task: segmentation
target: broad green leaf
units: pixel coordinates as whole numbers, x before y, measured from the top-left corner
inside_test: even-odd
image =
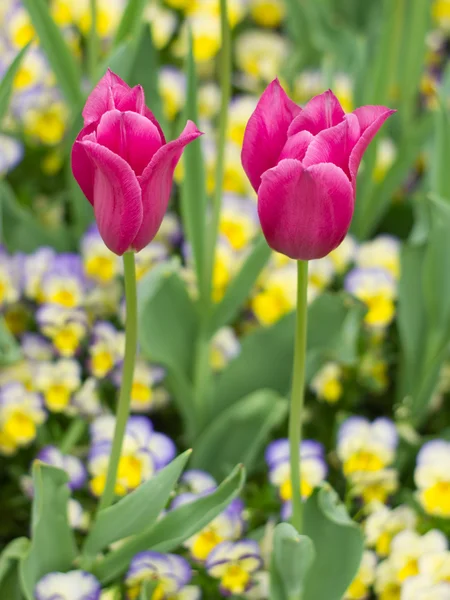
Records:
[[[7,366],[16,363],[23,357],[19,345],[7,327],[4,318],[0,315],[0,366]]]
[[[6,575],[9,571],[14,563],[21,559],[26,553],[29,547],[30,542],[28,538],[22,537],[14,540],[6,546],[0,555],[0,591],[1,589],[1,585]]]
[[[32,508],[31,543],[26,556],[21,560],[20,569],[22,588],[27,600],[34,600],[34,590],[35,586],[42,576],[50,572],[69,570],[77,556],[77,549],[73,533],[68,521],[68,503],[70,492],[68,485],[68,477],[65,471],[43,463],[36,460],[33,466],[33,480],[34,496]]]
[[[245,479],[245,470],[240,464],[221,484],[214,492],[191,503],[179,507],[169,512],[150,529],[131,539],[115,550],[111,552],[94,566],[93,572],[102,583],[108,583],[128,569],[130,561],[135,554],[142,551],[151,549],[161,552],[171,552],[181,545],[184,541],[199,531],[223,511],[242,489]]]
[[[167,130],[158,83],[158,76],[159,68],[157,51],[154,47],[150,25],[146,22],[142,27],[135,59],[131,69],[131,73],[128,82],[131,86],[138,85],[142,85],[146,98],[146,103],[152,111],[165,132]]]
[[[302,598],[306,577],[312,565],[315,558],[314,544],[309,537],[299,534],[293,526],[287,523],[280,523],[275,529],[274,534],[273,551],[271,559],[271,598],[274,600],[289,600],[292,598]]]
[[[450,202],[450,171],[448,167],[448,160],[446,160],[450,154],[450,123],[449,112],[446,103],[445,97],[440,97],[439,105],[434,112],[434,146],[432,158],[429,165],[430,171],[430,190],[435,194]]]
[[[192,349],[196,338],[197,326],[197,313],[184,284],[180,278],[178,265],[174,262],[159,265],[150,271],[139,284],[139,327],[140,343],[143,354],[148,358],[173,370],[187,375],[191,372],[193,354]]]
[[[22,48],[11,63],[2,79],[0,83],[0,121],[2,121],[9,107],[10,100],[15,76],[20,67],[23,60],[30,46],[31,42]]]
[[[30,18],[39,38],[40,45],[45,52],[57,79],[59,85],[69,105],[74,113],[80,110],[84,100],[81,84],[81,75],[79,67],[75,60],[71,51],[67,45],[59,28],[50,15],[48,3],[44,0],[23,0],[23,4],[29,14]]]
[[[261,235],[255,242],[251,251],[242,266],[240,270],[227,288],[224,297],[214,308],[210,323],[210,330],[212,333],[231,322],[237,317],[245,302],[258,277],[270,258],[271,250],[267,244],[265,238]]]
[[[152,526],[166,505],[172,491],[191,453],[190,449],[177,458],[148,481],[112,506],[100,512],[86,540],[83,550],[84,555],[94,557],[99,552],[114,542],[139,533]]]
[[[224,473],[229,472],[231,466],[238,461],[243,462],[247,472],[251,472],[256,462],[261,456],[272,430],[282,423],[288,412],[288,402],[272,390],[258,390],[222,412],[209,424],[196,441],[192,458],[192,467],[209,471],[214,477],[221,477]]]
[[[360,564],[364,547],[364,537],[360,528],[348,515],[343,504],[341,504],[337,495],[327,484],[315,491],[305,503],[303,519],[304,524],[303,533],[312,540],[315,551],[315,559],[306,578],[305,590],[302,600],[340,600],[356,574]]]
[[[243,338],[240,354],[233,360],[219,377],[214,392],[213,404],[215,415],[229,406],[258,389],[265,388],[271,389],[284,396],[288,394],[290,386],[293,355],[295,316],[291,313],[269,328],[260,328]],[[350,318],[351,311],[356,311],[361,319],[363,314],[359,304],[344,295],[323,293],[310,306],[308,312],[307,354],[306,378],[308,382],[324,360],[340,360],[341,355],[349,362],[357,357],[356,346],[359,334],[356,315]]]
[[[126,7],[116,33],[114,41],[114,45],[115,47],[128,40],[131,40],[137,37],[142,23],[142,17],[144,10],[147,5],[147,0],[128,0]]]
[[[0,597],[9,600],[23,600],[23,598],[20,581],[19,570],[18,564],[14,563],[6,574],[2,581],[0,581]]]
[[[207,204],[207,199],[204,162],[201,144],[201,140],[197,139],[188,145],[184,150],[182,160],[183,174],[183,180],[181,184],[181,213],[185,234],[192,249],[193,260],[200,290],[202,289],[203,281],[206,223],[205,219]],[[197,98],[198,82],[192,46],[192,40],[190,36],[190,44],[187,56],[186,72],[187,82],[185,109],[183,115],[183,121],[189,119],[198,124],[198,102]]]
[[[21,206],[18,202],[10,185],[5,181],[0,181],[0,203],[2,207],[2,242],[10,252],[31,252],[41,246],[52,246],[56,250],[61,252],[73,249],[73,241],[69,232],[63,228],[54,229],[46,228],[37,221],[30,212]]]

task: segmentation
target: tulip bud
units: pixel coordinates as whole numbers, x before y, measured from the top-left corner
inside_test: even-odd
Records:
[[[72,171],[85,196],[93,206],[99,231],[107,247],[113,252],[120,255],[129,250],[139,251],[154,238],[161,224],[168,205],[172,184],[174,170],[186,145],[202,134],[190,120],[178,139],[167,143],[158,121],[146,106],[143,88],[139,86],[131,88],[109,69],[90,95],[83,110],[84,127],[77,137],[72,150]]]
[[[357,171],[366,148],[384,122],[394,111],[382,106],[366,106],[356,109],[353,113],[345,114],[338,100],[330,90],[310,100],[302,110],[286,95],[278,80],[274,80],[263,93],[254,112],[247,123],[242,150],[242,165],[258,196],[258,212],[263,232],[270,247],[294,259],[309,260],[324,257],[341,243],[349,228],[354,210]]]

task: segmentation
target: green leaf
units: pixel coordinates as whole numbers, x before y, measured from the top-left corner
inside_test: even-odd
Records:
[[[135,554],[142,551],[151,549],[161,552],[171,552],[181,545],[184,541],[199,531],[223,511],[242,489],[245,479],[245,471],[241,464],[228,476],[214,492],[189,504],[183,505],[169,512],[150,529],[126,542],[122,546],[111,552],[101,561],[94,565],[93,572],[102,583],[107,583],[123,573],[128,567],[130,561]]]
[[[247,472],[252,472],[272,431],[282,423],[288,412],[288,402],[272,390],[259,390],[240,400],[230,407],[219,414],[217,418],[210,423],[196,441],[192,459],[192,467],[209,471],[214,477],[222,477],[224,473],[229,472],[231,466],[238,461],[243,462]]]
[[[240,270],[227,288],[224,296],[220,303],[214,307],[209,326],[212,333],[231,322],[237,317],[245,302],[258,277],[270,258],[271,250],[267,244],[265,238],[261,235],[255,242],[251,251],[242,266]]]
[[[185,235],[192,249],[193,258],[199,289],[203,289],[205,240],[207,199],[204,162],[200,138],[191,143],[184,149],[183,156],[184,177],[181,186],[181,202],[180,206]],[[186,70],[187,82],[185,109],[183,115],[183,121],[189,119],[198,124],[198,103],[197,99],[198,81],[192,47],[192,40],[190,36],[190,44],[187,56]]]
[[[0,315],[0,366],[7,366],[18,362],[22,357],[20,346],[12,334],[7,327],[4,318]]]
[[[30,212],[21,206],[18,202],[10,185],[5,181],[0,181],[0,203],[2,207],[2,242],[10,252],[31,252],[42,246],[50,246],[61,252],[73,249],[73,241],[69,232],[62,227],[55,229],[46,228],[37,221]]]
[[[358,525],[349,517],[344,506],[340,503],[337,495],[327,484],[313,493],[304,505],[304,534],[311,539],[315,549],[316,557],[306,579],[305,592],[302,600],[340,600],[356,574],[360,564],[364,547],[364,537]]]
[[[434,112],[434,143],[433,158],[430,162],[430,190],[435,194],[450,202],[450,173],[448,167],[448,161],[445,160],[450,154],[450,123],[449,112],[446,105],[446,99],[440,96],[438,108]]]
[[[140,600],[152,600],[154,591],[155,591],[158,585],[158,581],[144,581],[142,584],[140,595]]]
[[[54,571],[65,571],[70,569],[77,556],[77,549],[73,533],[68,521],[68,503],[70,492],[68,485],[68,477],[65,471],[43,463],[36,460],[33,466],[33,478],[34,496],[32,508],[31,543],[27,554],[20,562],[20,573],[23,592],[28,600],[34,600],[34,587],[44,574]]]
[[[152,525],[165,507],[173,489],[192,451],[188,450],[177,458],[148,481],[112,506],[100,512],[85,542],[83,554],[92,558],[99,552],[114,542],[139,533],[148,528]]]
[[[261,388],[271,389],[284,396],[288,394],[290,386],[293,355],[293,344],[295,316],[291,313],[269,328],[260,328],[246,336],[243,340],[240,354],[233,360],[219,377],[215,389],[213,404],[216,415],[242,398]],[[361,305],[345,295],[323,293],[308,308],[307,357],[306,376],[307,383],[325,360],[340,360],[341,356],[350,363],[357,358],[356,346],[359,335],[361,320],[363,315]],[[355,315],[350,316],[351,311],[355,311]]]
[[[116,47],[125,41],[130,40],[137,37],[141,28],[143,12],[147,4],[147,0],[129,0],[127,4],[120,23],[117,30],[114,41],[114,46]]]
[[[23,0],[23,4],[29,14],[33,25],[39,37],[39,41],[40,45],[45,52],[57,79],[59,85],[69,105],[74,113],[78,112],[83,104],[84,98],[81,87],[81,75],[79,67],[75,60],[71,51],[65,41],[59,28],[53,20],[50,14],[47,2],[44,0]]]
[[[314,544],[309,537],[299,534],[293,526],[287,523],[281,523],[276,526],[274,533],[274,538],[273,551],[271,559],[271,600],[289,600],[292,598],[302,598],[306,577],[312,565],[315,558]]]
[[[26,553],[29,547],[30,542],[28,538],[20,537],[10,542],[4,549],[0,555],[0,591],[1,589],[1,584],[4,578],[14,563],[21,559]]]
[[[146,98],[146,102],[160,124],[163,130],[167,130],[159,88],[158,79],[159,66],[157,52],[153,43],[151,28],[149,24],[145,23],[142,27],[135,59],[131,69],[129,80],[131,86],[138,85],[142,85]]]
[[[192,345],[196,337],[197,319],[195,308],[189,296],[185,285],[179,277],[177,263],[173,263],[159,265],[150,271],[139,284],[139,319],[140,341],[143,353],[149,358],[165,366],[184,373],[190,373],[192,358]]]
[[[8,109],[12,91],[14,79],[19,68],[31,44],[31,42],[21,49],[11,63],[1,81],[0,86],[0,121],[2,121]]]

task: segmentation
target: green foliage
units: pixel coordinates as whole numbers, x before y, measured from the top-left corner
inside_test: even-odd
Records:
[[[288,410],[287,401],[280,397],[275,391],[262,389],[254,392],[240,400],[222,412],[209,424],[196,441],[192,459],[192,467],[209,471],[213,476],[218,477],[229,471],[230,467],[238,461],[243,463],[247,471],[251,472],[261,457],[265,446],[272,430],[281,424],[286,416]]]
[[[295,315],[291,313],[272,326],[265,328],[260,328],[247,335],[243,340],[240,354],[234,359],[219,377],[214,392],[213,408],[216,415],[242,398],[259,389],[264,388],[272,389],[283,396],[287,395],[290,386],[293,355],[293,338]],[[307,359],[307,380],[308,382],[324,361],[343,356],[347,358],[350,364],[357,359],[356,347],[363,313],[360,305],[344,295],[336,295],[324,293],[314,301],[308,310]],[[348,327],[343,327],[346,322]]]
[[[450,331],[450,307],[448,303],[450,284],[448,276],[450,269],[450,238],[448,234],[450,226],[450,205],[436,197],[427,203],[429,230],[427,240],[420,243],[411,241],[406,244],[402,253],[402,264],[399,291],[398,322],[402,353],[402,368],[397,398],[403,409],[401,413],[402,418],[411,419],[415,425],[420,425],[426,417],[428,412],[429,400],[437,384],[440,367],[446,356]]]
[[[103,559],[93,566],[93,571],[102,583],[108,583],[126,570],[132,557],[139,552],[150,549],[162,552],[171,552],[181,545],[184,541],[199,531],[225,509],[228,505],[240,492],[245,480],[245,471],[240,464],[221,484],[214,492],[199,499],[170,511],[154,525],[147,530],[133,537],[118,548],[112,551]]]
[[[114,46],[118,46],[125,41],[134,38],[138,35],[141,28],[142,18],[144,10],[147,4],[146,0],[129,0],[127,4],[120,23],[116,32],[114,42]]]
[[[114,542],[139,533],[152,526],[161,512],[165,507],[172,491],[192,451],[186,451],[149,480],[141,485],[135,490],[112,506],[104,510],[100,511],[86,539],[83,550],[84,556],[95,557],[97,553],[106,548]]]
[[[67,474],[62,470],[37,461],[33,464],[33,481],[34,495],[32,511],[31,538],[31,543],[27,552],[20,562],[20,573],[22,590],[27,600],[34,600],[34,590],[35,586],[42,576],[50,572],[59,571],[65,571],[70,569],[78,553],[73,533],[68,521],[68,501],[70,494],[67,484],[68,480]]]
[[[30,211],[20,205],[10,185],[5,181],[0,181],[0,196],[1,216],[2,242],[10,252],[22,251],[23,252],[31,252],[42,246],[51,246],[56,250],[61,252],[73,249],[73,240],[69,232],[64,228],[53,229],[47,228],[39,223]]]
[[[28,12],[33,25],[39,37],[40,44],[47,56],[49,62],[55,74],[62,91],[69,105],[74,113],[79,111],[83,102],[83,94],[81,90],[81,75],[79,67],[73,55],[69,49],[65,41],[59,28],[53,20],[50,14],[48,5],[45,0],[23,0],[24,6]]]
[[[281,523],[275,528],[270,571],[271,600],[289,600],[295,598],[302,598],[306,578],[315,559],[314,545],[309,537],[299,534],[293,526],[287,523]]]
[[[304,506],[304,534],[312,541],[315,551],[315,559],[307,574],[304,594],[301,600],[340,600],[356,574],[362,557],[364,546],[364,538],[359,526],[348,515],[343,504],[341,504],[337,495],[328,485],[324,485],[315,491],[306,502]]]
[[[22,357],[22,355],[19,344],[6,326],[4,318],[0,316],[0,366],[7,366],[19,361]]]
[[[180,206],[186,238],[192,249],[193,260],[199,288],[202,289],[204,279],[205,249],[206,222],[205,220],[207,201],[205,178],[205,169],[201,145],[201,141],[197,139],[188,145],[185,149],[182,156],[184,175],[181,187],[181,202]],[[198,124],[198,101],[197,96],[198,82],[192,46],[192,39],[190,36],[190,43],[185,70],[187,79],[187,84],[185,108],[183,115],[183,121],[189,119]]]
[[[0,83],[0,121],[2,121],[8,109],[11,96],[14,79],[19,68],[30,46],[31,42],[21,49],[9,66]]]
[[[209,328],[212,333],[233,321],[238,315],[249,295],[261,272],[267,263],[271,255],[271,251],[264,237],[261,235],[254,243],[253,247],[236,276],[235,276],[226,290],[223,298],[214,308],[210,319]]]

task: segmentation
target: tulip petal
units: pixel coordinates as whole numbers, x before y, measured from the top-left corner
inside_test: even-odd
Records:
[[[104,113],[115,108],[116,104],[122,96],[128,92],[130,88],[124,81],[109,69],[101,79],[90,94],[83,109],[82,114],[85,126],[91,123],[99,120]]]
[[[124,159],[131,167],[137,176],[141,175],[144,170],[149,164],[154,155],[161,146],[161,140],[160,135],[155,125],[145,117],[135,112],[121,112],[117,110],[112,110],[104,114],[101,118],[97,128],[97,139],[98,143],[108,148],[113,152]]]
[[[243,167],[253,187],[257,191],[261,181],[261,175],[268,169],[274,167],[277,163],[281,152],[287,140],[287,134],[289,126],[293,119],[301,112],[301,108],[294,103],[287,95],[276,78],[265,90],[247,124],[245,132],[241,157]]]
[[[153,157],[150,163],[138,179],[142,190],[143,220],[140,228],[133,242],[133,247],[137,252],[147,245],[155,236],[162,222],[169,200],[172,186],[174,170],[182,154],[184,147],[202,134],[192,121],[188,121],[185,128],[178,139],[170,142],[160,148]]]
[[[107,148],[97,143],[87,141],[80,142],[95,167],[94,182],[94,212],[99,231],[107,247],[116,254],[121,255],[130,248],[135,237],[142,223],[142,194],[137,178],[130,166],[120,157]]]
[[[301,162],[293,159],[284,159],[274,168],[264,173],[258,195],[258,212],[263,232],[270,247],[294,259],[308,260],[321,258],[325,256],[340,244],[348,230],[352,218],[354,202],[352,185],[343,171],[334,164],[318,164],[305,169]]]
[[[315,138],[310,132],[306,131],[302,131],[288,138],[284,147],[279,157],[279,161],[286,158],[292,158],[297,160],[302,161],[304,157],[309,145]]]
[[[291,136],[298,132],[306,130],[315,135],[322,131],[338,124],[343,120],[345,113],[336,97],[331,90],[327,91],[314,97],[307,103],[302,111],[293,121],[288,130],[288,135]]]
[[[355,187],[358,169],[363,155],[369,144],[388,117],[397,111],[381,106],[362,106],[351,113],[357,117],[360,125],[361,136],[350,155],[349,164],[349,169],[353,186]]]
[[[144,116],[153,123],[158,130],[163,144],[166,143],[165,137],[160,125],[153,113],[145,104],[145,96],[144,91],[141,85],[137,85],[129,90],[123,97],[119,98],[116,104],[117,109],[124,112],[129,111],[136,112]]]
[[[349,164],[350,155],[360,137],[360,126],[357,117],[353,114],[347,114],[342,122],[335,126],[322,131],[314,137],[307,150],[303,160],[304,167],[308,167],[315,164],[324,163],[332,163],[341,168],[350,179]]]
[[[95,132],[96,124],[93,123],[83,128],[77,137],[72,149],[71,160],[72,171],[75,179],[89,202],[93,205],[94,203],[94,168],[92,163],[83,146],[80,142],[87,137],[91,138],[95,138]]]

